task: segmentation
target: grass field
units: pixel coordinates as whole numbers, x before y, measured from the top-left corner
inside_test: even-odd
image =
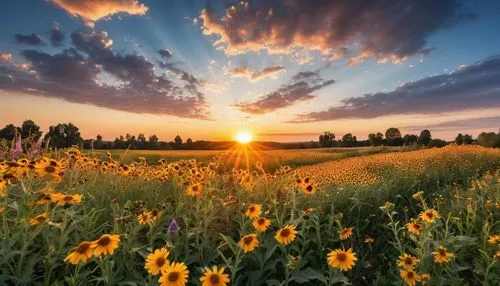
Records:
[[[426,149],[408,152],[388,152],[378,149],[341,150],[337,149],[270,151],[261,151],[249,160],[252,170],[226,168],[231,155],[201,151],[130,151],[123,153],[80,154],[76,149],[68,150],[56,160],[41,157],[35,162],[21,159],[0,161],[0,284],[7,285],[244,285],[500,285],[500,231],[500,150],[473,146],[448,146],[440,149]]]

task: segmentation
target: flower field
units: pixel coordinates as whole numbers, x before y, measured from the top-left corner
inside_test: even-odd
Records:
[[[265,162],[256,161],[250,169],[228,169],[222,154],[205,161],[189,160],[148,162],[142,157],[125,165],[110,154],[106,157],[80,153],[79,149],[68,149],[62,156],[0,161],[0,285],[357,285],[500,285],[500,279],[500,150],[469,145],[369,155],[324,162],[298,167],[265,168]]]

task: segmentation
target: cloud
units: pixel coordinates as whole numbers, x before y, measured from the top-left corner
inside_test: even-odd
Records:
[[[81,17],[88,26],[93,26],[94,22],[98,21],[104,18],[112,16],[119,13],[124,13],[132,15],[144,15],[150,9],[145,5],[139,2],[139,0],[87,0],[83,1],[67,0],[50,0],[51,2],[71,15],[75,17]]]
[[[172,56],[172,52],[168,49],[161,49],[163,50],[159,50],[158,53],[164,58],[171,58]]]
[[[17,41],[16,42],[28,45],[32,45],[34,46],[41,45],[44,43],[42,38],[38,35],[34,33],[33,33],[29,35],[16,34],[13,38]]]
[[[434,130],[445,131],[461,130],[482,129],[489,129],[494,128],[496,129],[500,127],[500,115],[495,117],[474,118],[466,119],[454,120],[443,122],[437,124],[429,125],[421,126],[423,125],[407,126],[402,128],[403,130],[414,131],[418,131],[426,128]]]
[[[0,53],[0,62],[10,62],[10,61],[12,58],[12,54],[8,53]]]
[[[56,24],[54,24],[51,29],[50,32],[50,40],[53,46],[57,47],[60,46],[60,45],[65,38],[65,36],[61,29],[60,30],[60,26]]]
[[[292,77],[291,82],[282,86],[278,89],[263,96],[252,102],[241,102],[233,105],[243,112],[253,114],[263,114],[287,107],[288,107],[301,102],[305,102],[317,98],[312,93],[335,82],[334,80],[323,80],[317,72],[300,72]]]
[[[261,0],[249,2],[234,2],[224,11],[218,11],[210,6],[201,11],[202,28],[205,35],[215,37],[214,46],[223,50],[228,55],[242,54],[250,51],[257,52],[265,50],[271,53],[293,53],[295,49],[316,50],[329,55],[331,59],[337,59],[347,55],[351,56],[350,64],[355,64],[372,57],[382,61],[390,60],[400,62],[415,54],[425,54],[430,51],[426,46],[428,37],[441,30],[475,18],[475,16],[465,11],[461,0],[443,0],[439,1],[427,0],[420,1],[406,0],[372,0],[368,2],[364,0],[318,0],[314,1],[306,0]],[[356,46],[357,55],[353,55],[348,47]]]
[[[207,109],[208,105],[204,95],[197,90],[204,84],[186,72],[181,76],[173,76],[166,73],[159,74],[155,72],[155,64],[139,54],[117,53],[111,50],[112,42],[108,37],[106,32],[75,31],[71,36],[71,47],[63,49],[53,54],[37,50],[25,50],[20,53],[27,62],[26,68],[12,65],[0,64],[0,90],[58,98],[72,102],[90,104],[111,109],[139,113],[146,113],[160,115],[171,115],[179,117],[203,119],[209,119]]]
[[[431,76],[412,82],[408,82],[389,92],[382,92],[367,94],[342,100],[342,105],[330,108],[324,111],[299,115],[293,122],[324,121],[342,119],[370,119],[389,115],[428,114],[438,114],[473,109],[500,107],[500,56],[494,56],[467,66],[462,65],[453,72]]]
[[[251,68],[246,67],[242,66],[244,67],[238,67],[230,71],[231,76],[236,77],[246,77],[251,81],[253,82],[258,81],[267,77],[273,77],[286,69],[282,66],[275,66],[267,67],[259,71],[252,70]]]

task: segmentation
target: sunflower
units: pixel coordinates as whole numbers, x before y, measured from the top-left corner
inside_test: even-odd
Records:
[[[158,281],[161,286],[182,286],[186,285],[189,273],[186,264],[182,263],[173,262],[166,267],[163,271],[161,276]]]
[[[439,246],[437,250],[431,253],[434,255],[434,262],[439,263],[446,263],[450,261],[454,256],[454,254],[450,252],[447,252],[447,250],[445,247],[441,246]]]
[[[403,279],[408,285],[413,286],[417,284],[415,283],[421,280],[420,274],[419,276],[415,271],[411,269],[406,269],[408,270],[400,270],[400,274]]]
[[[31,219],[30,218],[29,224],[32,225],[38,225],[44,222],[48,221],[48,217],[47,213],[43,213],[43,214],[38,215]]]
[[[421,261],[415,257],[412,256],[405,253],[401,256],[399,256],[398,265],[399,266],[405,269],[412,269]]]
[[[424,192],[423,191],[419,191],[419,192],[413,194],[412,197],[413,199],[418,200],[422,199],[424,194]]]
[[[500,235],[490,235],[488,239],[488,243],[493,246],[494,246],[500,243]]]
[[[200,280],[202,282],[202,286],[225,286],[230,282],[229,275],[223,273],[225,269],[224,267],[221,267],[219,271],[217,266],[213,266],[211,270],[209,268],[205,268],[205,271],[203,275],[200,279]]]
[[[81,261],[85,263],[92,255],[93,251],[92,247],[92,243],[88,241],[83,241],[77,246],[75,250],[69,253],[64,260],[64,262],[68,262],[72,264],[77,264]]]
[[[420,235],[421,230],[422,226],[422,225],[417,222],[413,221],[415,222],[411,222],[406,225],[408,231],[414,234],[415,235]]]
[[[145,212],[143,212],[137,217],[138,219],[139,224],[143,225],[148,224],[149,220],[150,222],[151,217],[149,212],[143,211]]]
[[[345,228],[339,231],[339,236],[341,240],[345,240],[349,238],[352,234],[353,227],[348,227],[350,228]]]
[[[369,236],[368,236],[364,239],[364,243],[367,244],[373,244],[375,240],[373,240],[375,239]]]
[[[150,213],[151,216],[153,220],[157,220],[159,216],[159,212],[158,209],[154,208],[153,208]]]
[[[440,217],[440,216],[437,211],[433,209],[430,209],[420,214],[419,217],[424,221],[428,223],[433,223],[436,219]]]
[[[259,241],[256,235],[257,234],[248,234],[241,238],[240,242],[240,246],[242,249],[244,253],[246,253],[252,251],[259,245]]]
[[[297,233],[296,229],[294,225],[287,225],[282,228],[276,232],[275,238],[280,244],[287,245],[292,242],[293,242],[295,238]]]
[[[200,183],[190,186],[187,190],[187,194],[190,196],[199,196],[202,192],[203,188],[202,184],[198,184]]]
[[[154,275],[157,275],[169,265],[168,257],[169,253],[168,249],[164,247],[165,248],[157,249],[154,252],[149,254],[146,259],[145,268],[148,272]]]
[[[303,216],[307,217],[316,209],[312,208],[309,208],[304,211],[303,212]]]
[[[54,160],[42,159],[40,162],[35,165],[35,171],[37,175],[43,178],[50,180],[58,181],[58,183],[61,179],[60,172],[61,174],[60,165],[58,162]]]
[[[420,281],[422,285],[428,285],[430,281],[431,277],[430,274],[426,273],[420,275],[421,281]]]
[[[253,221],[253,225],[255,229],[259,232],[263,232],[266,231],[269,226],[270,226],[271,220],[267,219],[263,217],[262,217]]]
[[[73,195],[55,194],[51,196],[53,201],[57,201],[57,205],[63,206],[71,204],[77,204],[81,202],[82,198],[82,196],[78,194]]]
[[[99,239],[92,242],[94,250],[93,256],[101,256],[102,254],[107,255],[107,254],[111,255],[115,252],[113,251],[118,247],[120,240],[120,235],[116,234],[110,235],[112,234],[103,234]]]
[[[253,204],[249,206],[246,212],[246,215],[251,219],[253,219],[259,217],[262,213],[262,205],[260,204]]]
[[[302,189],[304,193],[304,194],[309,195],[311,195],[315,193],[316,192],[316,188],[311,184],[307,185],[304,185]]]
[[[331,267],[338,268],[342,271],[346,271],[352,269],[352,268],[355,264],[356,259],[355,253],[352,252],[352,248],[349,248],[347,251],[343,249],[338,249],[334,250],[329,253],[328,252],[327,259],[328,263]]]

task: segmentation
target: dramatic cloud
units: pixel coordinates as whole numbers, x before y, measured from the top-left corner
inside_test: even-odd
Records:
[[[389,115],[414,114],[438,114],[473,109],[500,107],[500,56],[495,56],[468,66],[463,65],[451,73],[436,75],[404,84],[392,91],[367,94],[363,96],[344,99],[341,106],[331,108],[325,111],[299,115],[294,122],[322,121],[340,119],[359,118],[369,119]]]
[[[258,81],[264,78],[269,77],[273,77],[286,69],[282,66],[270,66],[272,67],[267,67],[259,71],[252,70],[251,68],[245,67],[238,67],[230,71],[231,76],[236,77],[246,77],[251,81]]]
[[[415,126],[408,126],[401,128],[404,130],[412,131],[416,132],[423,129],[427,128],[433,130],[445,131],[454,130],[486,129],[499,128],[500,124],[500,116],[494,117],[475,118],[448,121],[432,125],[427,125],[423,126],[419,125]]]
[[[34,45],[32,46],[42,45],[43,43],[43,41],[41,37],[34,33],[33,33],[29,35],[16,34],[13,38],[17,41],[16,42],[28,45]]]
[[[59,26],[60,25],[54,24],[50,31],[50,40],[54,47],[55,45],[55,47],[59,46],[64,39],[65,37],[64,33],[62,32]]]
[[[263,114],[293,105],[297,103],[308,101],[317,97],[312,93],[326,86],[333,84],[334,80],[323,80],[317,72],[299,72],[298,74],[294,75],[290,83],[282,86],[277,90],[260,97],[255,102],[245,102],[237,103],[233,105],[243,112],[253,114]]]
[[[36,50],[24,50],[21,54],[29,64],[24,68],[12,65],[0,65],[0,89],[9,91],[64,99],[71,102],[91,104],[112,109],[138,113],[147,113],[161,115],[172,115],[180,117],[204,119],[208,118],[206,109],[207,105],[204,95],[197,89],[202,87],[202,83],[186,72],[180,76],[170,76],[165,73],[161,74],[155,73],[155,65],[139,54],[126,54],[116,53],[111,49],[112,41],[108,37],[106,32],[94,32],[76,31],[71,36],[72,47],[63,50],[55,54],[51,54]]]
[[[222,49],[229,55],[266,50],[271,53],[291,53],[294,49],[317,50],[329,55],[333,59],[338,59],[351,53],[348,47],[356,46],[357,55],[349,55],[351,64],[358,63],[369,57],[375,57],[382,63],[390,59],[395,62],[401,62],[413,54],[427,53],[426,40],[433,33],[475,17],[462,10],[462,0],[424,0],[420,1],[408,0],[350,0],[289,0],[285,1],[275,0],[260,0],[248,2],[234,2],[224,12],[215,10],[210,6],[203,10],[200,15],[204,34],[217,36],[214,46]]]
[[[0,63],[3,62],[10,62],[10,61],[12,58],[12,54],[8,53],[0,53]]]
[[[104,18],[120,13],[126,13],[132,15],[143,15],[147,12],[149,8],[137,0],[87,0],[83,1],[69,0],[49,0],[54,4],[64,10],[68,13],[75,17],[81,17],[88,26],[93,26],[93,23]]]

